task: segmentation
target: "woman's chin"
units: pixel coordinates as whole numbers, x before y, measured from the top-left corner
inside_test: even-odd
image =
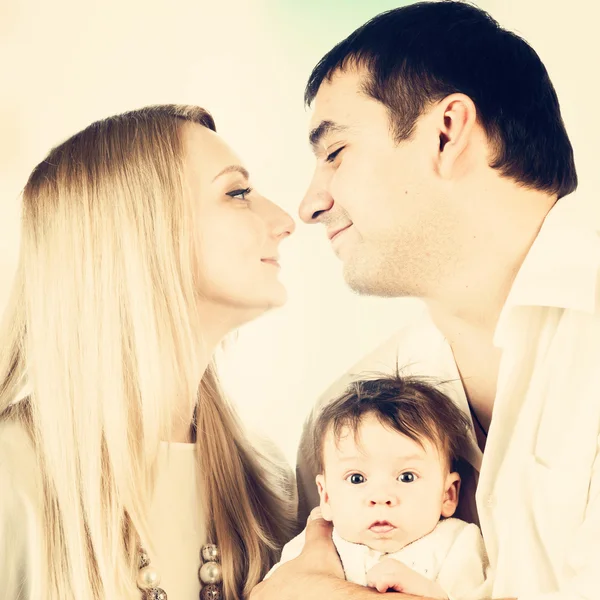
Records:
[[[247,298],[239,303],[247,308],[244,311],[245,322],[249,322],[274,309],[283,307],[287,301],[287,292],[283,286],[276,290],[269,290],[269,293],[265,293],[262,297],[257,295],[254,299]]]
[[[265,298],[264,303],[260,303],[260,308],[257,302],[257,310],[260,312],[255,316],[259,316],[260,313],[265,313],[275,309],[281,308],[286,304],[287,300],[287,294],[283,292],[277,295],[272,295]]]
[[[265,311],[275,308],[279,308],[285,305],[288,299],[288,294],[286,289],[282,283],[277,281],[265,287],[261,290],[261,293],[257,293],[254,302],[258,305],[262,305]]]
[[[269,308],[279,308],[283,306],[287,303],[288,297],[287,291],[283,285],[279,284],[279,289],[274,292],[273,295],[272,300],[269,305]]]

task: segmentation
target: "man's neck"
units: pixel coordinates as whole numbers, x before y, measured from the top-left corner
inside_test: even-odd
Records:
[[[491,421],[493,405],[495,399],[497,378],[501,355],[500,350],[493,345],[493,332],[490,328],[478,323],[473,324],[462,319],[437,313],[432,309],[432,317],[436,325],[444,335],[451,348],[463,385],[469,404],[474,415],[474,422],[480,429],[478,438],[482,450]]]
[[[505,206],[496,201],[495,207],[504,207],[494,213],[493,223],[483,223],[477,235],[464,246],[462,261],[458,262],[454,271],[441,281],[429,298],[424,298],[434,322],[450,344],[470,405],[483,429],[487,432],[491,419],[501,354],[493,344],[496,325],[515,278],[554,200],[542,193],[529,190],[512,190],[505,198]],[[479,222],[484,221],[483,214],[475,215]],[[476,230],[475,224],[471,224],[471,230]]]

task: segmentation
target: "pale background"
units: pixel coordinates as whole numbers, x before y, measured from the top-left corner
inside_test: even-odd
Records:
[[[259,189],[294,215],[311,174],[312,158],[306,142],[307,113],[302,106],[303,87],[310,70],[327,50],[371,16],[404,3],[378,0],[361,1],[225,0],[218,2],[195,0],[105,0],[101,2],[74,0],[0,0],[0,308],[4,307],[14,271],[19,243],[19,193],[30,171],[49,148],[100,117],[153,103],[194,103],[208,108],[215,116],[219,132],[244,158]],[[283,244],[282,277],[291,295],[287,306],[242,329],[237,340],[227,351],[223,365],[223,378],[246,423],[273,438],[293,464],[302,421],[319,393],[352,363],[421,310],[415,301],[360,298],[348,291],[341,278],[340,266],[330,251],[321,228],[299,225],[296,234]],[[574,145],[580,176],[580,201],[588,203],[594,218],[599,218],[597,148],[600,137],[597,76],[600,53],[597,30],[600,11],[592,0],[482,0],[477,3],[510,29],[516,30],[532,44],[546,64],[559,95],[566,123]]]

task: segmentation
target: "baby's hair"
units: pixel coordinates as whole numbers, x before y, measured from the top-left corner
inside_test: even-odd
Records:
[[[326,435],[332,430],[336,444],[345,429],[357,437],[360,424],[366,415],[375,415],[383,425],[408,437],[422,446],[425,439],[433,444],[445,459],[451,472],[456,470],[460,461],[468,456],[471,445],[470,422],[460,408],[444,393],[426,379],[413,376],[402,376],[398,370],[394,373],[356,380],[347,387],[344,393],[323,407],[315,419],[313,433],[314,462],[319,474],[324,472],[323,448]]]

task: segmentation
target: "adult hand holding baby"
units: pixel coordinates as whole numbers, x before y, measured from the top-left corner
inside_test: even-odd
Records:
[[[305,531],[306,541],[301,554],[296,558],[284,564],[274,572],[272,576],[258,585],[252,590],[249,600],[291,600],[302,597],[313,597],[307,585],[310,585],[310,578],[315,579],[315,583],[318,587],[318,592],[323,592],[323,579],[344,580],[344,572],[332,539],[332,524],[322,518],[320,507],[316,507],[310,514]]]
[[[305,545],[299,559],[304,559],[306,562],[306,570],[333,576],[339,578],[344,579],[344,572],[339,557],[332,539],[332,523],[324,519],[320,507],[316,507],[310,513],[305,532],[306,536]]]
[[[380,592],[394,591],[412,595],[425,597],[433,599],[447,600],[448,596],[437,582],[428,579],[398,560],[389,558],[383,560],[370,569],[367,573],[367,585],[378,590]]]

